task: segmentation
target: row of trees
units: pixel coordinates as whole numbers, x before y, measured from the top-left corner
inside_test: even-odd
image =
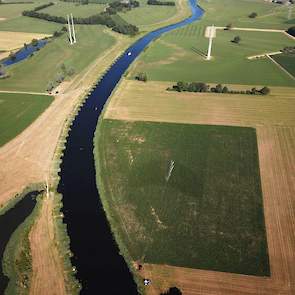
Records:
[[[235,90],[231,90],[226,86],[221,85],[223,84],[218,84],[214,87],[210,87],[210,85],[208,85],[202,82],[194,82],[190,83],[184,82],[177,82],[177,84],[172,86],[172,88],[168,88],[167,90],[172,91],[176,91],[180,92],[184,91],[191,92],[202,92],[223,93],[237,94],[258,95],[266,95],[270,93],[270,89],[266,86],[260,89],[252,88],[251,90],[239,91]]]
[[[171,1],[164,1],[152,0],[148,0],[147,3],[149,5],[158,5],[162,6],[160,5],[171,6],[175,6],[175,2]]]
[[[129,35],[133,35],[137,34],[139,30],[135,25],[129,24],[118,17],[119,18],[113,18],[110,14],[106,12],[101,13],[84,18],[74,18],[74,22],[77,24],[85,24],[89,25],[96,24],[105,25],[115,31],[124,34]],[[67,24],[67,19],[64,17],[51,15],[32,10],[28,10],[21,13],[25,16],[32,17],[49,21],[63,24]]]

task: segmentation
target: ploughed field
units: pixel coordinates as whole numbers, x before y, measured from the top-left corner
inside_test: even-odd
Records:
[[[53,97],[46,95],[27,94],[11,93],[0,93],[0,146],[4,145],[7,142],[13,138],[17,135],[27,127],[49,106],[53,100]]]
[[[255,129],[251,128],[161,123],[131,122],[104,119],[99,127],[98,146],[100,161],[99,173],[103,176],[101,190],[107,208],[111,208],[111,221],[113,228],[119,235],[120,239],[128,249],[132,259],[146,263],[167,264],[177,266],[253,275],[266,276],[270,275],[259,170],[257,145]]]

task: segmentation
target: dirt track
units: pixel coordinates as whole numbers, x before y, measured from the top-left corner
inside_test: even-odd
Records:
[[[124,81],[113,96],[105,114],[105,118],[125,120],[168,122],[241,126],[250,126],[256,128],[259,154],[259,158],[265,217],[271,272],[271,278],[250,276],[161,265],[145,264],[141,275],[152,280],[152,285],[147,287],[147,295],[157,295],[169,287],[176,286],[186,295],[295,295],[295,163],[295,88],[273,88],[270,96],[258,96],[202,94],[167,92],[168,83],[155,82],[141,83],[133,81]],[[245,89],[245,86],[231,86],[237,89]]]

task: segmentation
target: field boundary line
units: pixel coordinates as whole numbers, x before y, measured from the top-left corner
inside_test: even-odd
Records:
[[[8,93],[23,94],[39,95],[54,96],[50,94],[45,92],[38,92],[22,91],[12,91],[0,90],[0,93]]]
[[[283,71],[292,79],[295,80],[295,77],[290,73],[283,67],[277,62],[268,54],[265,55],[276,65]]]

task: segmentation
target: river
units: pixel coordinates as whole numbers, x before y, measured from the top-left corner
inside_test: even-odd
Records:
[[[164,33],[191,23],[199,19],[203,13],[194,0],[189,0],[192,15],[184,21],[153,31],[137,41],[114,63],[90,95],[74,120],[67,141],[61,165],[60,180],[58,190],[63,196],[63,205],[64,221],[67,225],[68,233],[71,241],[70,247],[73,254],[72,263],[77,269],[77,278],[82,285],[81,294],[133,295],[137,293],[136,285],[112,235],[109,225],[104,212],[96,185],[95,168],[93,152],[93,139],[99,117],[104,105],[124,73],[134,60],[150,42]]]

